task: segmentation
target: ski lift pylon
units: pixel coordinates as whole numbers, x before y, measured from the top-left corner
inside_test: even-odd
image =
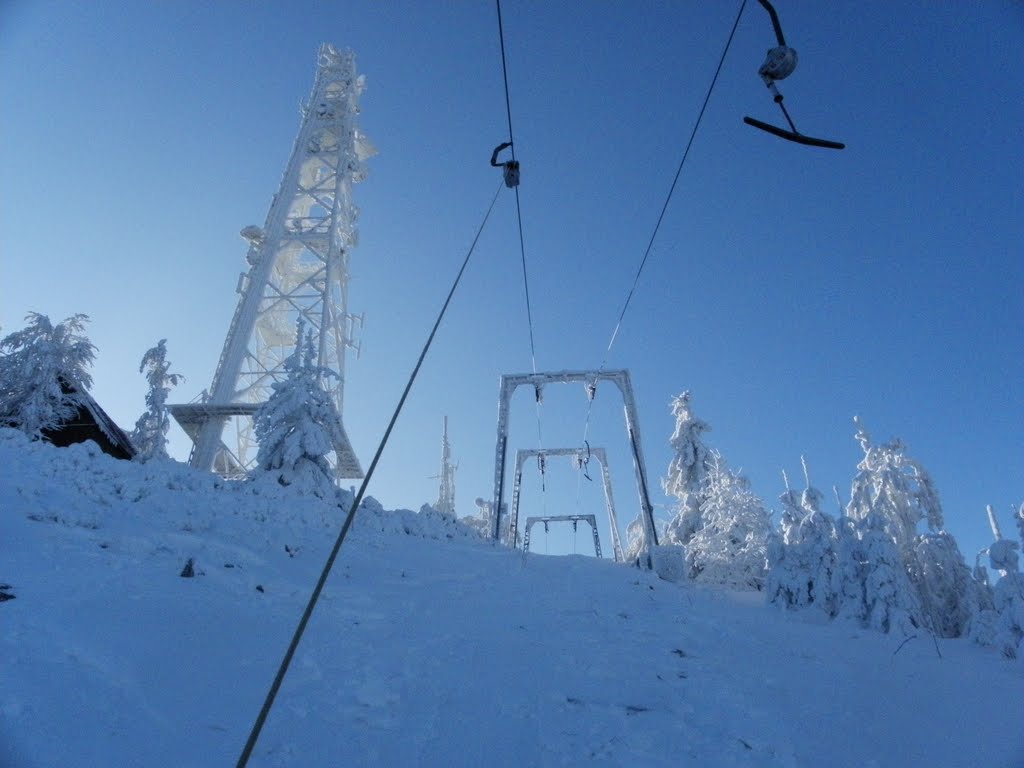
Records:
[[[769,0],[758,0],[770,15],[778,45],[768,51],[765,61],[758,71],[772,95],[774,102],[778,104],[791,130],[789,130],[746,116],[743,119],[745,123],[784,139],[806,145],[834,149],[845,149],[845,144],[830,140],[808,136],[799,132],[783,103],[783,96],[774,83],[788,77],[796,69],[798,58],[796,51],[787,45],[777,13]]]

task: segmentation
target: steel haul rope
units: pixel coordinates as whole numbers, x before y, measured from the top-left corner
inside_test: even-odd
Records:
[[[535,346],[534,329],[528,279],[522,221],[521,206],[518,185],[514,187],[521,258],[529,332],[532,367],[534,373],[537,372]],[[503,77],[509,138],[509,146],[513,162],[517,162],[516,158],[510,101],[505,44],[500,0],[496,0],[496,4]]]
[[[657,236],[699,128],[746,5],[746,0],[742,0],[705,97],[672,182],[643,255],[611,336],[598,370],[604,370],[609,355],[616,340],[624,318],[639,283],[640,278],[651,252]],[[592,397],[588,406],[584,432],[584,442],[588,438],[593,402]]]
[[[521,206],[517,177],[514,188],[518,231],[524,289],[529,335],[532,372],[536,374],[537,370],[534,324],[533,320],[523,230]],[[512,160],[518,170],[518,161],[516,160],[507,65],[503,23],[501,11],[501,0],[496,0],[496,5],[503,78],[510,149]],[[538,449],[543,449],[543,437],[540,406],[540,394],[539,389],[536,394],[536,410]],[[542,505],[546,510],[546,483],[543,469],[541,473],[542,493]]]
[[[247,764],[295,653],[344,541],[348,534],[368,485],[424,360],[447,310],[496,202],[501,189],[500,184],[479,227],[427,339],[355,497],[349,509],[340,531],[294,633],[237,763],[235,768],[245,768]]]
[[[742,0],[740,7],[718,63],[682,157],[646,248],[612,334],[601,365],[602,370],[605,366],[608,356],[617,337],[622,322],[638,284],[642,272],[646,263],[676,187],[717,81],[746,4],[746,0]]]

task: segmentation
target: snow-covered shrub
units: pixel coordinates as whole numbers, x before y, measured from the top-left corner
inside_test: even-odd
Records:
[[[33,312],[26,315],[27,327],[0,340],[0,426],[14,427],[37,439],[45,432],[59,426],[75,414],[78,407],[77,393],[68,393],[68,385],[83,392],[93,384],[88,370],[95,357],[95,347],[84,334],[87,315],[76,314],[55,325],[44,315]]]
[[[139,373],[145,373],[149,388],[145,400],[147,408],[137,421],[131,438],[138,451],[135,458],[140,461],[168,458],[166,434],[169,428],[169,418],[166,403],[170,388],[177,385],[182,379],[182,375],[169,373],[170,364],[166,360],[166,339],[161,339],[156,347],[151,348],[144,354],[139,367]]]
[[[654,571],[661,579],[671,582],[680,582],[686,580],[687,572],[685,561],[685,547],[673,544],[656,546],[651,548],[651,564]]]

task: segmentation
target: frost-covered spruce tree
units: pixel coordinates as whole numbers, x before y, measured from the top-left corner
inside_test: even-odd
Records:
[[[836,551],[835,566],[831,588],[831,599],[834,605],[834,616],[849,620],[864,624],[867,617],[865,591],[867,564],[867,558],[858,523],[844,514],[836,522]]]
[[[889,531],[889,521],[879,514],[871,514],[860,521],[862,551],[864,556],[864,621],[868,627],[886,633],[909,634],[922,625],[922,612],[917,593],[905,567],[901,553]]]
[[[836,522],[830,515],[819,509],[814,509],[803,519],[801,526],[801,541],[799,545],[809,576],[807,586],[810,603],[830,617],[835,617],[837,610],[834,587],[837,559],[836,549],[837,545]]]
[[[771,536],[769,516],[761,500],[751,492],[748,481],[741,475],[730,470],[718,454],[713,453],[711,465],[704,480],[703,499],[699,510],[701,526],[690,538],[685,550],[685,558],[689,577],[702,581],[737,588],[763,589],[765,580],[767,552]]]
[[[949,638],[961,637],[969,631],[972,620],[988,602],[985,593],[986,585],[977,581],[967,564],[953,536],[945,531],[919,535],[915,549],[911,577],[916,586],[926,624],[938,637]]]
[[[901,551],[912,550],[916,541],[919,523],[924,520],[932,532],[942,531],[943,515],[938,494],[928,473],[919,463],[907,455],[905,446],[898,438],[881,445],[872,444],[870,437],[858,416],[854,418],[857,429],[856,437],[864,452],[864,457],[858,465],[858,473],[853,482],[847,514],[852,520],[861,521],[873,514],[881,515],[880,522]]]
[[[641,518],[639,515],[626,526],[626,549],[624,555],[626,562],[631,562],[635,563],[640,555],[644,539],[644,526]]]
[[[256,473],[269,472],[283,485],[289,485],[324,496],[334,493],[333,473],[327,455],[344,441],[344,432],[340,416],[333,400],[320,384],[321,377],[335,374],[316,365],[316,353],[311,332],[307,333],[300,317],[297,329],[296,348],[283,365],[287,374],[285,379],[272,385],[272,394],[254,415],[254,426],[259,446]]]
[[[715,460],[710,450],[703,442],[702,435],[711,430],[710,425],[694,415],[691,404],[692,395],[688,390],[673,398],[671,405],[672,412],[676,419],[675,428],[669,442],[676,453],[669,466],[667,475],[662,481],[663,490],[668,495],[677,498],[675,513],[666,530],[664,543],[686,545],[702,526],[700,509],[704,496],[709,469]]]
[[[810,484],[805,462],[806,488],[800,495],[788,487],[780,498],[783,505],[782,536],[773,538],[769,546],[769,570],[767,586],[770,601],[791,608],[803,608],[813,605],[830,617],[835,615],[835,599],[832,585],[835,578],[836,560],[836,533],[834,520],[820,509],[823,495]]]
[[[960,566],[967,567],[951,537],[943,532],[943,514],[938,494],[927,471],[907,454],[905,446],[898,438],[882,445],[874,445],[860,420],[855,418],[858,440],[865,452],[851,489],[851,497],[846,512],[856,534],[863,540],[861,568],[865,586],[866,621],[875,626],[889,626],[890,622],[873,619],[871,606],[890,599],[896,612],[909,611],[913,625],[924,627],[943,637],[949,632],[965,630],[977,599],[973,581],[965,578]],[[889,545],[882,541],[885,536],[890,541],[912,592],[910,596],[888,592],[874,597],[869,590],[871,584],[893,584],[895,589],[905,584],[902,576],[885,574],[873,579],[872,572],[875,567],[888,568],[893,564]],[[960,618],[944,615],[943,610],[952,605]],[[918,533],[920,523],[927,524],[928,533]],[[960,590],[956,595],[943,592],[950,588]],[[883,556],[885,563],[876,563],[876,556]]]
[[[39,440],[44,432],[57,427],[75,414],[78,406],[78,394],[70,389],[85,391],[93,384],[88,370],[95,358],[96,349],[83,332],[89,317],[83,314],[75,314],[54,326],[46,315],[32,312],[26,316],[27,327],[0,340],[0,426],[14,427]]]
[[[712,455],[700,436],[711,429],[710,425],[694,416],[690,403],[692,396],[688,390],[672,398],[671,409],[676,419],[675,430],[669,441],[676,453],[668,468],[668,475],[662,479],[662,486],[665,493],[677,499],[674,515],[663,532],[659,534],[660,544],[685,545],[700,526],[700,504],[703,484]],[[627,527],[626,561],[633,561],[639,554],[643,541],[643,524],[639,515]]]
[[[158,344],[143,355],[139,368],[139,373],[145,373],[149,388],[145,400],[147,408],[137,421],[131,438],[138,451],[135,458],[140,461],[168,458],[166,437],[169,426],[169,418],[166,404],[168,392],[183,379],[182,375],[169,373],[170,364],[166,361],[166,339],[161,339]]]
[[[790,487],[787,473],[783,471],[785,490],[780,497],[782,512],[780,520],[780,535],[773,537],[769,545],[767,554],[768,568],[766,587],[769,601],[789,607],[801,607],[806,604],[803,572],[796,547],[800,539],[800,525],[803,515],[798,492]]]
[[[987,512],[995,541],[988,547],[988,555],[991,567],[1001,575],[992,589],[992,608],[981,611],[971,631],[972,638],[984,644],[995,646],[1008,658],[1024,658],[1024,576],[1019,569],[1019,554],[1020,546],[1018,542],[1003,538],[992,506],[987,506]],[[1024,504],[1015,516],[1017,525],[1024,539]]]

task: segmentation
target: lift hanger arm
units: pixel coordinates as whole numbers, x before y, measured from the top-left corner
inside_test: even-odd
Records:
[[[778,104],[789,126],[789,130],[749,117],[744,117],[745,123],[776,136],[800,144],[832,149],[845,149],[845,143],[808,136],[799,132],[783,102],[783,96],[776,86],[776,82],[786,79],[795,69],[797,64],[797,52],[787,45],[777,13],[769,0],[758,0],[761,5],[769,14],[778,44],[778,46],[769,50],[765,60],[758,72],[771,94],[774,102]]]
[[[764,7],[771,17],[772,24],[777,38],[778,44],[781,46],[787,46],[777,13],[772,4],[766,0],[759,0],[760,4]]]

